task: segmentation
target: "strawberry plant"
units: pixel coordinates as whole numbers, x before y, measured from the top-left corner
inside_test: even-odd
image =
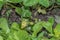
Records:
[[[0,40],[60,40],[60,0],[0,0]]]

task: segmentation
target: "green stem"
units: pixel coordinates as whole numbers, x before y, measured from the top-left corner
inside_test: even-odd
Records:
[[[6,4],[12,6],[10,7],[15,8],[17,7],[9,3],[6,3]]]

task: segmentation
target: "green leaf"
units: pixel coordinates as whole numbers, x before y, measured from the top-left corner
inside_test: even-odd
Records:
[[[0,1],[4,1],[2,0],[0,0]]]
[[[43,38],[44,32],[45,31],[41,32],[38,36],[37,39],[40,40]]]
[[[53,37],[49,40],[57,40],[57,39]]]
[[[60,37],[60,24],[57,24],[54,30],[55,35],[56,37]]]
[[[20,30],[19,27],[18,23],[14,22],[13,22],[11,26],[10,32],[8,37],[7,40],[19,40],[19,38],[20,37],[16,36],[15,32],[19,31]]]
[[[0,36],[0,40],[3,40],[3,38],[4,37]]]
[[[8,2],[15,3],[19,3],[23,1],[21,0],[8,0]]]
[[[8,18],[11,13],[11,10],[8,10],[6,13],[6,15]]]
[[[31,13],[32,14],[29,10],[25,9],[22,9],[22,15],[21,13],[22,17],[31,17]]]
[[[1,9],[4,4],[5,3],[1,0],[0,1],[0,11]]]
[[[54,18],[53,17],[49,17],[48,22],[52,23],[50,24],[53,25],[54,23]]]
[[[19,25],[15,22],[14,22],[11,27],[11,31],[10,32],[7,40],[30,40],[30,38],[28,34],[25,30],[21,30],[19,29]]]
[[[18,7],[17,6],[15,10],[20,16],[22,12],[22,9]]]
[[[23,17],[31,17],[31,13],[32,14],[28,9],[21,8],[20,10],[20,8],[16,8],[16,12]]]
[[[37,40],[37,38],[32,38],[32,40]]]
[[[50,4],[49,0],[39,0],[39,4],[45,7],[49,7],[50,5]]]
[[[45,31],[42,32],[38,35],[37,40],[50,40],[46,37],[44,37]]]
[[[23,0],[23,4],[26,6],[32,6],[37,4],[38,2],[38,0]]]
[[[59,6],[60,4],[60,0],[58,0],[56,1]]]
[[[57,0],[57,2],[60,2],[60,0]]]
[[[45,29],[48,30],[51,34],[52,32],[52,27],[54,23],[54,18],[52,17],[50,17],[47,22],[43,22],[43,25],[42,23],[43,27],[47,28]]]
[[[3,31],[6,33],[9,33],[10,29],[9,31],[8,23],[6,18],[0,18],[0,27],[2,30]]]
[[[15,29],[18,30],[19,28],[19,27],[18,23],[14,22],[13,22],[11,26],[11,29]]]
[[[41,30],[42,26],[42,24],[41,26],[42,22],[37,22],[33,27],[33,31],[35,32],[39,32]]]
[[[23,30],[21,30],[13,32],[13,36],[14,34],[13,38],[17,40],[26,40],[30,39],[28,33],[27,32]]]
[[[42,22],[37,22],[33,27],[33,32],[32,36],[35,37],[36,37],[36,35],[42,28],[42,24],[41,26]]]
[[[6,39],[9,40],[15,40],[13,37],[15,36],[13,34],[9,34],[8,38]]]
[[[47,28],[45,29],[51,33],[52,33],[52,26],[50,22],[43,22],[43,24],[42,24],[44,28]]]
[[[23,30],[18,31],[20,32],[16,32],[16,33],[20,40],[28,40],[29,38],[29,36],[27,32]]]

